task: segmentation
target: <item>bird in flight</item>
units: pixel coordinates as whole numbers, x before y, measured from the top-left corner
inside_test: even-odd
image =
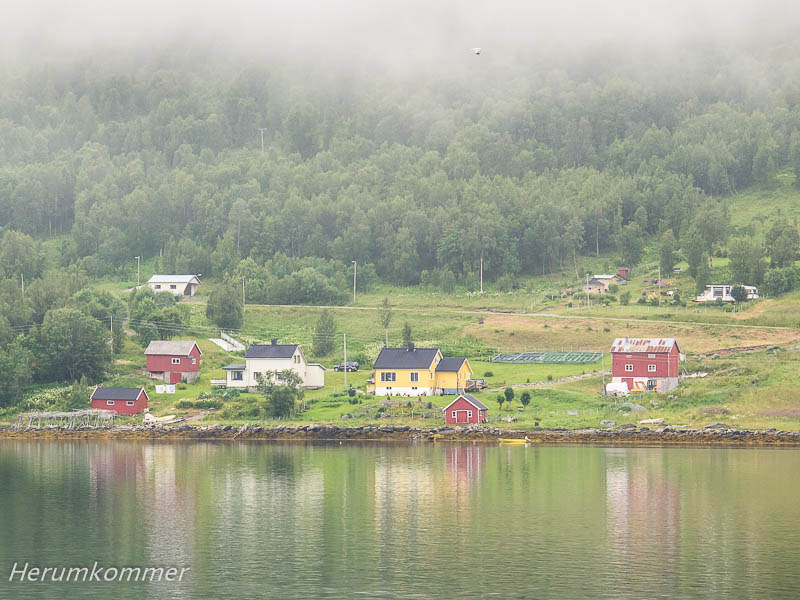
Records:
[[[480,55],[482,49],[479,47],[475,47],[477,48],[472,48],[472,52],[477,55]]]

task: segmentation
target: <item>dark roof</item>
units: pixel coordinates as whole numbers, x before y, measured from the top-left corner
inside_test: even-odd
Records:
[[[99,387],[92,394],[91,399],[112,400],[136,400],[139,396],[143,389],[144,388],[125,388]]]
[[[243,370],[246,368],[246,364],[232,364],[222,367],[223,370]]]
[[[439,351],[435,348],[383,348],[379,354],[374,364],[374,368],[379,369],[428,369]]]
[[[299,345],[295,344],[277,344],[273,343],[264,345],[254,344],[249,347],[244,358],[261,358],[288,359],[292,357]]]
[[[460,398],[464,398],[471,404],[477,408],[481,410],[488,410],[488,407],[482,403],[477,399],[473,396],[469,394],[461,394],[455,399],[447,406],[442,410],[445,411],[454,403]]]
[[[463,357],[451,357],[449,358],[443,358],[436,367],[436,371],[445,372],[457,372],[461,367],[466,359]]]

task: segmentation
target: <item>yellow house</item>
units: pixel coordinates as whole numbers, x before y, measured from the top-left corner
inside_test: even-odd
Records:
[[[436,368],[435,380],[437,392],[447,395],[465,393],[468,381],[472,378],[472,370],[467,359],[462,357],[455,358],[444,358],[440,360]]]
[[[467,380],[471,378],[472,371],[466,358],[443,358],[441,352],[435,348],[383,348],[374,364],[375,376],[375,395],[406,395],[410,396],[425,395],[452,394],[460,393],[465,391]]]

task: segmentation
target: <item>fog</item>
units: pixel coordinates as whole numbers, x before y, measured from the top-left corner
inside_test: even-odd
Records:
[[[7,62],[62,59],[115,49],[133,53],[143,50],[201,45],[215,52],[273,61],[296,59],[322,64],[375,65],[392,68],[449,66],[468,60],[512,62],[529,59],[544,48],[579,52],[605,45],[639,52],[691,45],[714,46],[750,44],[782,37],[798,28],[799,4],[788,0],[581,0],[352,0],[336,2],[320,0],[267,1],[261,0],[5,0],[1,28],[3,56]],[[479,58],[468,51],[476,45],[484,50]]]

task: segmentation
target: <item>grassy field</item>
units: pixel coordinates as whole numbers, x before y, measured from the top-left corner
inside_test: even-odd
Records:
[[[387,422],[422,426],[443,424],[441,409],[451,397],[393,399],[375,398],[365,393],[371,365],[387,336],[390,345],[400,345],[404,324],[409,324],[417,347],[440,347],[446,356],[468,356],[476,377],[485,377],[491,387],[478,395],[490,408],[490,421],[509,427],[577,427],[594,426],[606,418],[621,423],[662,417],[670,423],[698,426],[720,420],[741,426],[800,429],[800,403],[795,398],[800,379],[800,291],[749,303],[735,313],[720,307],[691,304],[654,306],[635,302],[639,297],[654,298],[658,289],[643,279],[658,276],[655,247],[650,247],[627,285],[619,290],[631,292],[630,305],[615,301],[606,306],[593,297],[591,307],[561,295],[563,288],[581,289],[573,267],[545,277],[520,277],[516,291],[501,291],[489,282],[483,295],[460,287],[448,294],[420,287],[406,289],[383,284],[359,295],[353,305],[332,308],[338,332],[332,353],[316,357],[311,340],[322,307],[248,305],[238,338],[246,344],[278,338],[282,343],[300,343],[308,357],[330,368],[343,359],[343,334],[347,335],[348,359],[362,362],[362,370],[347,375],[348,384],[360,390],[353,400],[345,394],[344,374],[328,370],[324,389],[305,392],[308,409],[292,421],[357,424]],[[677,391],[666,396],[650,394],[633,398],[645,412],[630,412],[602,394],[601,376],[560,383],[566,377],[599,373],[604,362],[587,365],[530,365],[489,363],[489,359],[499,352],[579,350],[606,351],[615,337],[675,337],[688,357],[687,370],[709,372],[708,377],[685,380]],[[223,364],[242,361],[242,356],[225,352],[207,339],[220,333],[204,316],[206,291],[214,284],[210,280],[191,301],[182,303],[190,315],[190,327],[185,338],[197,340],[203,352],[200,380],[192,385],[180,385],[175,395],[155,394],[155,382],[144,377],[144,350],[131,335],[111,370],[107,385],[144,385],[150,394],[152,411],[159,415],[172,413],[201,422],[241,423],[259,420],[224,417],[239,405],[257,406],[263,400],[255,394],[246,394],[215,412],[175,406],[211,392],[210,379],[224,377]],[[776,191],[745,192],[727,201],[736,234],[758,236],[774,217],[800,218],[800,193],[785,176]],[[499,410],[495,399],[505,386],[520,386],[538,381],[547,385],[530,389],[533,401],[524,411],[517,400]],[[680,272],[663,277],[663,289],[677,289],[685,303],[694,293],[694,281],[686,274],[687,264],[679,263]],[[122,295],[137,282],[134,260],[126,280],[100,280],[94,286]],[[613,272],[615,265],[612,255],[582,258],[578,269]],[[387,333],[381,325],[380,305],[388,297],[394,313]],[[726,278],[728,258],[715,258],[713,274],[720,282]],[[141,281],[146,281],[154,267],[154,260],[142,262]],[[7,411],[0,419],[13,420],[13,411]]]

